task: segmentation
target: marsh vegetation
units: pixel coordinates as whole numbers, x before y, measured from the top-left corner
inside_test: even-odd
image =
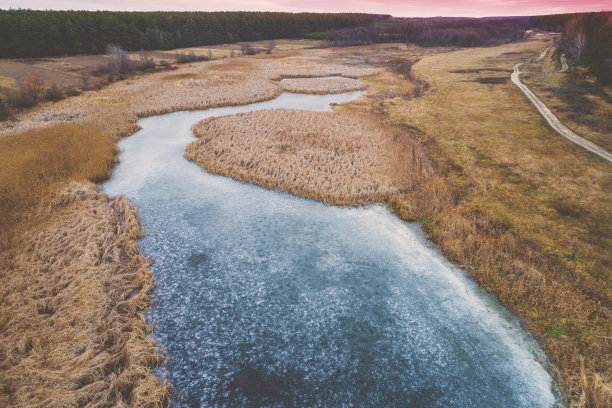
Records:
[[[357,79],[368,88],[368,96],[327,113],[308,113],[285,110],[260,112],[203,121],[195,128],[199,138],[188,150],[187,155],[213,172],[332,203],[349,204],[382,201],[404,220],[419,220],[446,257],[462,267],[520,317],[538,338],[555,365],[568,405],[578,407],[608,407],[612,398],[610,273],[612,240],[609,165],[552,133],[518,90],[506,79],[513,64],[536,56],[549,44],[543,41],[528,41],[504,46],[454,51],[393,44],[325,50],[286,51],[220,61],[188,63],[173,71],[148,74],[16,113],[14,120],[2,123],[0,131],[2,177],[0,188],[4,231],[2,263],[2,285],[20,296],[4,296],[0,335],[8,346],[0,350],[1,375],[10,377],[0,391],[0,401],[13,405],[44,404],[77,404],[87,393],[92,404],[107,405],[148,401],[161,404],[167,396],[165,385],[154,381],[149,367],[159,362],[159,355],[144,334],[149,329],[138,312],[146,305],[152,278],[146,270],[147,261],[137,256],[135,226],[122,232],[120,215],[137,222],[127,203],[110,202],[90,185],[65,185],[68,181],[105,179],[113,165],[117,140],[138,130],[137,118],[169,112],[248,103],[271,99],[283,92],[282,78],[338,76]],[[100,295],[105,318],[84,330],[81,338],[63,316],[78,325],[74,299],[81,303],[78,314],[95,318]],[[295,91],[319,93],[324,85],[315,80],[298,81]],[[50,338],[64,340],[58,350],[67,350],[64,360],[54,354],[46,361]],[[49,372],[52,382],[45,386],[40,376],[30,374],[47,370],[75,373],[62,379]],[[138,357],[123,359],[132,343],[130,332],[138,338]],[[402,61],[419,61],[406,73],[392,68]],[[81,271],[91,279],[79,286],[61,287],[69,280],[79,281]],[[105,369],[96,371],[78,356],[86,355]],[[39,333],[30,328],[38,324],[45,329]],[[142,293],[128,299],[136,287]]]

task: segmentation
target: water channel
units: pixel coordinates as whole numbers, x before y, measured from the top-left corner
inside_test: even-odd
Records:
[[[173,407],[225,406],[230,407],[345,406],[400,407],[547,407],[559,402],[552,391],[554,381],[541,363],[545,359],[536,341],[520,326],[516,318],[458,269],[447,262],[424,236],[419,225],[403,222],[380,205],[357,208],[334,207],[209,174],[183,157],[185,146],[194,139],[190,127],[203,118],[264,109],[285,108],[330,111],[330,103],[344,103],[359,97],[362,91],[331,95],[283,94],[274,100],[247,105],[168,114],[139,120],[142,130],[120,142],[120,160],[110,180],[100,186],[110,196],[122,194],[135,204],[148,235],[141,240],[141,251],[154,260],[153,269],[159,301],[151,306],[146,317],[155,324],[155,334],[170,359],[159,371],[175,388]]]

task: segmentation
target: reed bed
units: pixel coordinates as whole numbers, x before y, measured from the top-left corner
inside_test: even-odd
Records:
[[[165,72],[155,73],[112,84],[100,90],[85,92],[79,96],[69,98],[53,103],[44,103],[29,111],[19,113],[15,121],[0,122],[0,134],[19,132],[60,123],[72,123],[96,129],[116,137],[128,135],[137,130],[137,118],[184,110],[194,110],[258,102],[275,98],[284,91],[278,80],[284,78],[342,76],[349,78],[359,78],[381,72],[381,68],[371,68],[328,63],[318,52],[313,55],[274,59],[234,58],[218,61],[202,62],[183,65],[172,73]],[[341,92],[339,86],[349,85],[348,79],[340,85],[332,81],[304,83],[292,91],[310,93]],[[355,83],[346,90],[361,89]]]
[[[0,135],[0,188],[0,249],[8,244],[9,238],[15,233],[14,228],[19,225],[24,217],[28,217],[31,209],[44,197],[52,192],[57,184],[73,180],[86,180],[99,181],[109,177],[117,151],[115,140],[103,133],[90,129],[70,124],[59,124],[42,129],[7,135]]]
[[[270,78],[309,78],[318,77],[341,76],[354,79],[376,75],[382,73],[384,70],[380,68],[357,65],[349,65],[334,63],[330,63],[329,59],[327,54],[315,54],[308,57],[301,56],[267,61],[260,68],[265,75]]]
[[[279,82],[284,91],[299,93],[325,94],[336,93],[340,93],[352,91],[364,90],[367,86],[363,83],[353,79],[347,78],[334,78],[325,77],[321,78],[294,78],[284,79]]]
[[[93,183],[72,182],[43,199],[31,214],[34,227],[23,231],[10,248],[0,253],[0,385],[0,405],[16,407],[48,407],[71,406],[107,407],[116,406],[161,406],[168,401],[168,385],[156,378],[150,368],[160,363],[161,356],[152,339],[146,336],[150,329],[141,313],[148,305],[153,283],[149,260],[139,255],[138,239],[142,234],[135,209],[122,196],[110,201],[106,195],[100,194]]]
[[[209,171],[266,187],[320,200],[324,202],[343,205],[360,204],[383,201],[393,195],[409,189],[433,173],[432,166],[420,146],[400,131],[385,126],[367,114],[345,113],[327,113],[279,109],[206,119],[194,126],[194,132],[199,139],[187,146],[185,155]]]

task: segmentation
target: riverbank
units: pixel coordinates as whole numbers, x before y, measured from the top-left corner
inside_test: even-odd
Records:
[[[161,73],[118,83],[102,90],[41,107],[20,116],[18,122],[2,126],[0,142],[9,134],[26,136],[33,130],[67,122],[98,132],[112,142],[137,130],[136,118],[185,109],[198,109],[270,99],[283,92],[278,80],[284,77],[339,75],[361,78],[368,85],[368,97],[340,107],[332,115],[364,115],[400,132],[382,145],[389,149],[404,146],[418,146],[416,157],[424,163],[431,159],[433,173],[419,173],[414,183],[413,161],[401,165],[390,180],[400,183],[395,192],[382,200],[404,220],[419,220],[447,257],[470,272],[480,284],[488,288],[525,321],[531,332],[544,341],[543,347],[559,367],[559,378],[571,406],[606,406],[610,400],[610,321],[609,251],[611,216],[604,210],[612,205],[606,168],[585,153],[550,137],[550,131],[509,80],[512,65],[542,51],[542,44],[538,41],[439,54],[439,50],[394,45],[306,51],[267,58],[262,56],[188,65],[171,74]],[[23,214],[35,207],[22,207],[20,211],[3,215],[6,225],[15,225],[11,246],[28,230],[38,228],[39,219],[23,219]],[[88,178],[67,163],[65,170],[31,202],[36,206],[67,180]],[[412,70],[432,87],[422,98],[423,83],[407,79],[404,73],[391,70],[397,61],[423,59]],[[47,154],[34,143],[24,144],[38,158]],[[18,159],[16,169],[38,162]],[[284,152],[279,148],[279,158],[291,154],[293,141]],[[347,158],[344,151],[334,152],[334,160]],[[19,386],[1,392],[11,398]],[[343,181],[351,192],[352,177],[344,177]],[[132,393],[123,400],[130,405],[137,396]],[[300,178],[296,177],[292,185],[308,185]],[[11,185],[0,191],[10,199]],[[277,178],[271,178],[268,187],[276,188]],[[334,137],[334,132],[322,130],[326,138]],[[32,297],[28,313],[36,313]],[[250,172],[244,171],[243,181],[250,181]],[[366,140],[370,131],[355,135]],[[15,251],[26,251],[26,247],[13,247]],[[373,167],[360,167],[357,171],[367,171]],[[257,159],[265,150],[255,150]],[[17,176],[15,183],[25,182]]]
[[[0,324],[0,405],[18,407],[43,406],[115,406],[127,403],[133,406],[162,406],[169,399],[169,385],[155,377],[150,368],[160,364],[160,351],[148,334],[152,330],[140,313],[149,306],[149,295],[153,288],[153,277],[149,270],[150,260],[139,255],[138,239],[143,233],[139,225],[136,209],[120,196],[112,200],[99,192],[93,183],[73,182],[62,187],[45,198],[29,215],[31,228],[14,235],[14,242],[0,254],[0,302],[2,309]]]

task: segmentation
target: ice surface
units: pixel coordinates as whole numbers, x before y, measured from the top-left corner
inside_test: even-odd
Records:
[[[538,361],[544,357],[536,342],[500,304],[452,265],[426,240],[418,224],[404,223],[381,206],[361,208],[333,207],[208,174],[182,157],[185,145],[194,139],[189,128],[201,118],[260,109],[283,108],[329,110],[329,103],[350,101],[363,93],[353,92],[334,95],[308,95],[284,94],[275,100],[251,105],[169,114],[140,120],[142,131],[121,141],[120,163],[102,189],[111,195],[123,194],[136,204],[148,235],[141,240],[142,251],[152,258],[159,302],[151,307],[147,318],[156,322],[155,333],[161,347],[167,347],[169,362],[160,370],[183,396],[173,406],[235,406],[510,407],[543,407],[555,405],[551,376]]]

